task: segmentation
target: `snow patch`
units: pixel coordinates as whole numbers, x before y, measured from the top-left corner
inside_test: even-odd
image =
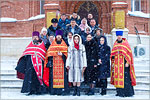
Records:
[[[15,36],[17,35],[6,33],[0,33],[0,36]]]
[[[2,17],[1,19],[0,17],[0,22],[16,22],[18,20],[14,18]]]
[[[4,17],[0,18],[0,22],[11,22],[24,21],[30,21],[40,19],[45,18],[45,14],[40,14],[42,15],[33,16],[28,19],[20,20],[18,20],[14,18],[10,18]]]
[[[115,4],[128,4],[124,2],[114,2],[116,3],[112,3]]]
[[[48,3],[50,4],[46,4],[43,6],[54,5],[59,5],[55,3]]]
[[[19,39],[23,40],[21,39],[27,39],[28,40],[33,38],[31,37],[2,37],[1,40],[5,39],[3,40],[7,39],[6,40],[8,39],[13,40],[19,40],[17,39],[21,40]]]
[[[108,94],[104,96],[102,96],[98,94],[91,96],[84,95],[78,96],[71,96],[73,95],[68,96],[64,96],[50,95],[47,94],[43,95],[36,95],[26,96],[25,92],[23,95],[23,93],[15,92],[2,92],[1,94],[1,98],[4,99],[28,99],[26,100],[30,99],[35,100],[44,99],[48,100],[48,98],[54,99],[67,100],[73,99],[74,100],[78,100],[85,99],[83,100],[88,99],[88,100],[92,99],[90,100],[103,99],[107,99],[105,100],[112,99],[119,99],[117,100],[123,99],[127,100],[128,99],[134,99],[132,100],[137,99],[149,99],[149,95],[134,95],[133,97],[129,97],[123,98],[125,97],[118,97],[114,95],[116,94],[111,93],[113,94]]]
[[[138,35],[143,38],[149,38],[149,35],[140,35],[142,34]],[[128,34],[128,36],[133,37],[137,37],[137,35],[133,34]]]
[[[22,20],[16,20],[19,21],[28,21],[28,19],[24,19]]]
[[[135,12],[128,11],[128,13],[127,14],[131,16],[140,17],[146,18],[150,18],[150,13],[144,13],[140,11],[133,11]]]
[[[39,19],[45,18],[45,14],[40,14],[42,15],[36,15],[38,16],[31,17],[28,19],[29,21]]]

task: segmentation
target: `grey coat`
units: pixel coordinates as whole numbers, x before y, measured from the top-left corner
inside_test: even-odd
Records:
[[[78,50],[74,47],[74,43],[72,40],[72,45],[69,46],[68,51],[68,55],[66,63],[66,67],[68,66],[70,67],[69,72],[69,82],[82,82],[84,81],[84,77],[82,73],[83,67],[87,67],[87,62],[85,48],[83,44],[82,45],[81,37],[78,35],[80,37],[79,50]]]

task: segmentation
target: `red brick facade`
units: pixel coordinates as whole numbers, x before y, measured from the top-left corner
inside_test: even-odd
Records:
[[[28,0],[19,1],[19,0],[14,1],[10,0],[2,0],[1,3],[0,7],[1,11],[1,17],[4,17],[15,18],[18,20],[22,20],[27,19],[33,16],[39,15],[40,13],[40,1]],[[27,21],[7,22],[1,22],[1,31],[0,33],[12,34],[12,36],[31,36],[32,31],[36,31],[34,30],[40,31],[44,25],[45,27],[46,25],[46,17],[41,19],[31,21]],[[116,1],[94,1],[95,0],[89,2],[91,2],[97,8],[98,14],[98,22],[101,28],[103,29],[104,33],[110,33],[111,31],[111,12],[113,11],[112,7],[112,3]],[[49,4],[54,3],[59,5],[57,6],[48,6],[50,10],[48,11],[56,11],[56,9],[60,9],[60,14],[65,13],[69,15],[70,15],[74,12],[78,12],[80,7],[87,1],[53,1],[45,0],[45,4]],[[134,26],[136,26],[140,33],[145,35],[150,33],[150,29],[149,31],[150,24],[148,23],[150,18],[147,18],[135,17],[127,15],[126,18],[126,26],[129,30],[130,35],[131,34],[135,34]],[[141,11],[145,13],[149,13],[149,0],[141,0]],[[131,12],[131,1],[133,0],[120,0],[120,2],[126,2],[128,6],[127,11],[130,10]],[[47,6],[44,6],[44,8],[45,10]],[[119,1],[117,0],[117,1],[118,3]],[[46,10],[45,13],[47,13]]]

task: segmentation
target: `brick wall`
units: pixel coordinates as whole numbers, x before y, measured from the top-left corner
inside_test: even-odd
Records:
[[[16,18],[18,20],[28,19],[30,17],[35,16],[40,14],[40,1],[28,0],[20,0],[22,1],[17,0],[11,1],[13,0],[3,0],[0,2],[1,3],[0,7],[1,9],[1,17],[5,17]]]
[[[98,23],[99,23],[101,28],[103,28],[103,31],[106,33],[110,33],[110,24],[109,24],[111,21],[111,1],[92,1],[92,3],[96,5],[98,9],[99,14],[99,18]],[[59,2],[61,9],[61,13],[65,13],[69,15],[70,15],[74,12],[77,12],[79,8],[85,1],[61,1]]]
[[[146,18],[136,17],[131,16],[127,16],[127,27],[129,30],[129,34],[136,34],[135,31],[134,26],[136,26],[140,34],[146,35],[150,35],[150,31],[149,28],[150,24],[149,26],[150,22],[149,24],[150,19]]]
[[[10,0],[2,0],[0,3],[2,4],[0,6],[1,10],[1,17],[5,17],[16,18],[17,20],[21,20],[31,18],[29,17],[35,16],[40,14],[40,1],[28,0],[19,1],[17,0],[14,1]],[[1,23],[1,33],[11,34],[13,36],[31,36],[31,33],[35,30],[40,31],[45,24],[46,19],[37,19],[39,20],[29,21],[20,21],[8,23]],[[111,29],[111,13],[112,9],[111,7],[112,3],[117,1],[118,3],[118,0],[115,1],[92,1],[92,3],[93,3],[98,7],[99,15],[100,16],[98,21],[100,25],[101,28],[103,29],[104,33],[110,33]],[[143,18],[127,16],[127,28],[129,29],[129,33],[134,34],[135,34],[134,26],[137,26],[138,30],[142,33],[140,34],[149,34],[150,32],[149,28],[148,27],[150,26],[148,22],[150,20],[146,18]],[[45,3],[56,3],[60,5],[60,12],[62,13],[71,14],[79,9],[80,5],[81,5],[86,1],[53,1],[45,0]],[[141,5],[142,3],[142,11],[146,13],[150,12],[149,11],[149,0],[142,0]],[[128,10],[131,10],[131,0],[119,0],[120,1],[128,3]]]
[[[1,23],[1,33],[12,34],[9,36],[20,37],[28,37],[32,36],[32,32],[34,31],[38,31],[40,32],[43,26],[44,28],[45,24],[45,19],[43,19],[45,18],[31,21],[24,21],[10,22]]]

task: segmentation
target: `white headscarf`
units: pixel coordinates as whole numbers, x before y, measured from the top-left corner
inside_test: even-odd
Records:
[[[74,34],[73,36],[71,45],[74,46],[74,38],[75,36],[79,36],[79,47],[82,43],[82,40],[80,35],[78,34]]]
[[[47,30],[46,27],[43,27],[40,34],[44,34],[43,33],[45,30],[47,34]]]
[[[86,33],[86,29],[89,28],[90,30],[90,34],[92,32],[91,27],[89,27],[89,26],[85,28],[84,32]]]
[[[81,20],[81,23],[79,27],[80,27],[81,31],[83,31],[88,27],[89,27],[87,23],[87,20],[88,19],[84,18]],[[85,25],[83,24],[83,20],[85,20],[86,21]]]

